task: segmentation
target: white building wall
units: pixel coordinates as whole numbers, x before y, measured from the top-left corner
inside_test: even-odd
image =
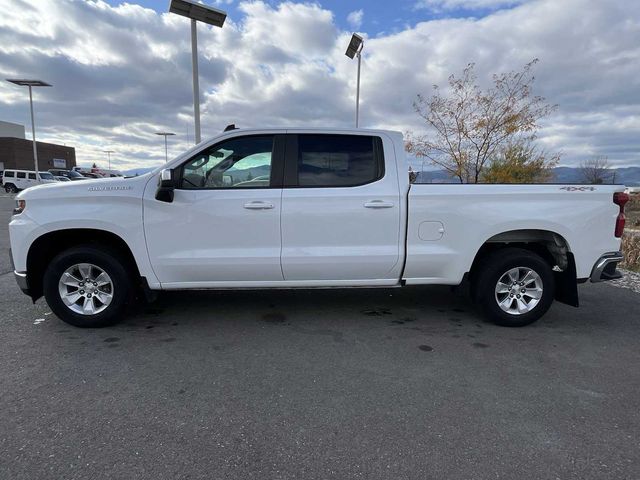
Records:
[[[5,137],[18,138],[25,139],[25,127],[22,125],[9,122],[1,121],[0,119],[0,137]]]

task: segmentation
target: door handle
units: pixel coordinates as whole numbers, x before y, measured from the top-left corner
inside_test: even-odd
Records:
[[[273,204],[269,202],[259,201],[253,201],[244,204],[244,208],[247,209],[256,210],[260,210],[273,209],[274,205]]]
[[[372,208],[376,209],[385,208],[391,208],[395,205],[391,202],[387,202],[380,200],[373,200],[368,202],[364,203],[364,207],[367,208]]]

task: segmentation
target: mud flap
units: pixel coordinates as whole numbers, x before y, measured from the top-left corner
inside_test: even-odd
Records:
[[[150,288],[147,281],[146,277],[140,277],[140,288],[144,297],[144,300],[148,303],[152,303],[156,302],[159,296],[159,292]]]
[[[555,300],[574,307],[578,307],[579,305],[576,268],[574,256],[571,252],[567,252],[567,267],[562,271],[554,271],[556,285]]]

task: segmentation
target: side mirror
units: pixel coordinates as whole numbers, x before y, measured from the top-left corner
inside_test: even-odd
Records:
[[[173,202],[174,196],[175,183],[173,176],[173,170],[169,169],[163,169],[160,174],[157,191],[155,196],[156,200],[165,202],[169,203]]]

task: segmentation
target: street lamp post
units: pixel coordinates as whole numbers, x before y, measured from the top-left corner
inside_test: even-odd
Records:
[[[357,129],[359,125],[359,107],[360,85],[361,61],[361,53],[363,49],[364,45],[363,38],[359,35],[353,32],[353,34],[348,47],[345,53],[345,55],[352,59],[356,56],[358,60],[357,75],[356,105],[356,118],[355,125]]]
[[[164,136],[165,150],[165,162],[168,162],[168,148],[167,137],[176,135],[175,133],[169,132],[156,132],[156,135]]]
[[[171,0],[169,8],[170,12],[189,18],[191,22],[192,65],[194,110],[195,136],[195,144],[200,143],[201,139],[200,114],[199,87],[197,49],[197,27],[196,22],[199,21],[213,26],[222,27],[227,16],[226,12],[198,3],[193,0]]]
[[[38,178],[39,174],[36,139],[35,126],[33,104],[32,87],[51,87],[52,85],[40,80],[18,79],[7,79],[8,82],[21,86],[27,86],[29,90],[30,107],[30,111],[32,128],[33,148],[34,162],[34,167],[36,174]]]
[[[107,153],[108,157],[108,166],[109,172],[111,169],[111,159],[110,161],[111,155],[112,153],[116,153],[112,150],[106,150],[102,152],[105,153]]]

